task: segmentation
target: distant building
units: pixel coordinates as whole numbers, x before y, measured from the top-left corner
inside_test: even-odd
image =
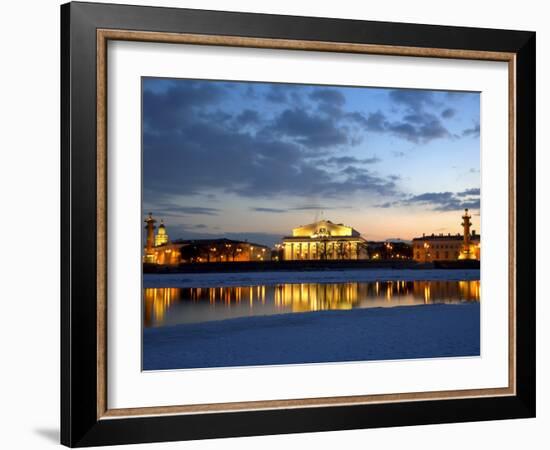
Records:
[[[459,232],[456,235],[446,234],[431,235],[419,237],[413,239],[413,260],[420,262],[447,261],[467,259],[474,260],[480,260],[480,235],[476,234],[475,230],[470,230],[471,224],[471,217],[466,209],[462,218],[463,236]]]
[[[174,242],[180,246],[181,262],[185,263],[231,262],[256,261],[266,261],[271,260],[271,250],[269,247],[245,241],[233,240],[224,238],[216,239],[182,240]]]
[[[169,239],[165,226],[161,220],[156,236],[155,234],[155,225],[156,221],[150,212],[148,216],[145,220],[146,242],[144,250],[143,262],[146,263],[164,265],[176,265],[180,263],[180,256],[179,245],[172,244]]]
[[[158,247],[164,245],[168,243],[168,237],[165,226],[162,220],[161,221],[158,230],[158,231],[155,237],[155,247]]]
[[[368,241],[368,254],[370,259],[379,259],[383,260],[392,259],[412,259],[412,246],[409,242],[388,240],[386,241]]]
[[[345,259],[367,259],[368,255],[366,249],[367,245],[365,240],[361,237],[359,232],[351,227],[340,224],[335,224],[328,220],[322,220],[317,222],[292,229],[292,236],[285,237],[282,244],[283,248],[282,254],[284,260],[323,260],[328,259],[332,260]]]
[[[269,247],[245,241],[232,240],[224,238],[215,239],[182,240],[170,241],[165,225],[162,220],[155,235],[156,221],[150,212],[145,220],[146,240],[143,259],[144,263],[163,265],[177,265],[183,263],[233,262],[246,261],[265,261],[271,259],[271,251]]]

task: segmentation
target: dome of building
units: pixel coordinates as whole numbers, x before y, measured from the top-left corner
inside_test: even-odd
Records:
[[[166,229],[161,219],[161,222],[158,228],[158,234],[161,235],[165,235],[166,233]]]
[[[155,237],[155,246],[158,246],[163,245],[168,243],[168,237],[165,226],[162,220],[161,219],[158,229],[157,233]]]

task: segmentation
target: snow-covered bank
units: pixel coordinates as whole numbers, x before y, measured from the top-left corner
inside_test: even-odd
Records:
[[[418,270],[414,269],[348,269],[348,270],[298,271],[247,272],[237,273],[207,273],[185,274],[143,274],[143,284],[144,288],[167,287],[215,287],[269,285],[292,283],[331,283],[385,281],[433,281],[440,280],[457,281],[480,280],[480,269],[447,270],[443,269]]]
[[[478,356],[480,351],[480,308],[478,303],[465,303],[456,305],[433,305],[386,308],[361,309],[348,311],[328,311],[242,318],[169,327],[144,329],[143,342],[143,369],[149,370],[285,364],[400,359],[469,356]]]

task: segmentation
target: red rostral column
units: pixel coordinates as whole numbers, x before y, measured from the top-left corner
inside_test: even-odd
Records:
[[[469,257],[470,251],[470,229],[471,223],[470,221],[471,217],[468,213],[468,209],[466,207],[465,212],[465,213],[462,217],[463,220],[462,225],[464,229],[464,242],[463,244],[464,248],[464,252],[466,255],[466,259],[470,258]]]
[[[146,242],[146,252],[147,254],[152,253],[152,252],[154,245],[154,236],[155,226],[156,220],[152,217],[152,213],[149,213],[149,215],[145,220],[146,225],[145,228],[147,233]]]

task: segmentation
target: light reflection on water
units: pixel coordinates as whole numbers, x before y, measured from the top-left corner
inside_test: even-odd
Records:
[[[376,282],[318,283],[286,284],[234,287],[196,288],[144,288],[144,327],[167,326],[186,323],[194,323],[240,317],[326,310],[416,305],[435,303],[456,303],[466,301],[480,302],[480,280],[474,281],[398,281]]]

